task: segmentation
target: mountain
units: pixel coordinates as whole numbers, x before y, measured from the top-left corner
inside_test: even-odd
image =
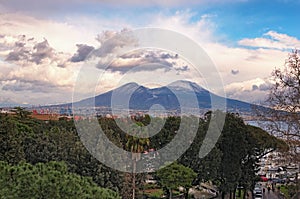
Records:
[[[115,89],[99,95],[94,98],[85,99],[73,104],[77,107],[113,107],[119,109],[144,110],[149,110],[154,105],[159,105],[170,111],[173,110],[179,110],[183,107],[190,109],[203,110],[207,110],[211,109],[211,96],[213,96],[216,101],[221,100],[226,100],[227,106],[227,110],[233,112],[244,112],[242,113],[253,112],[252,107],[256,105],[241,101],[230,99],[225,99],[212,93],[196,84],[196,83],[181,80],[172,83],[166,86],[151,89],[134,83],[129,83]]]
[[[0,104],[0,108],[7,108],[22,107],[29,107],[32,105],[28,104],[22,104],[14,102],[1,102]]]

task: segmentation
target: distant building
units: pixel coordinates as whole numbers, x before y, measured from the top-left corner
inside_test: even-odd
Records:
[[[59,120],[60,116],[59,114],[41,114],[35,113],[37,114],[32,114],[31,117],[39,120],[48,121],[52,120],[57,121]]]

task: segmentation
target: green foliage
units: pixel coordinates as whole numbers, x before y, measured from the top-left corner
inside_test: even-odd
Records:
[[[193,170],[189,168],[175,162],[170,165],[164,167],[156,172],[156,175],[161,185],[167,189],[170,190],[170,195],[172,192],[172,190],[177,189],[181,186],[185,188],[187,193],[190,187],[192,187],[192,182],[197,175]]]
[[[251,191],[258,178],[255,173],[258,171],[258,164],[260,157],[274,150],[286,150],[287,146],[285,142],[271,135],[265,131],[257,127],[246,125],[243,121],[237,114],[227,113],[226,115],[224,127],[221,135],[215,147],[211,150],[209,154],[203,158],[199,158],[198,154],[204,140],[212,114],[211,112],[208,112],[202,120],[200,120],[198,132],[196,137],[191,146],[179,160],[180,163],[193,169],[197,173],[197,177],[194,183],[197,184],[204,182],[210,181],[217,185],[220,191],[226,193],[234,191],[238,184]]]
[[[177,131],[179,128],[181,121],[180,117],[173,117],[171,116],[167,118],[166,119],[165,123],[163,127],[160,131],[158,131],[156,128],[160,127],[163,122],[164,122],[163,119],[159,118],[152,118],[151,122],[156,125],[154,125],[152,130],[155,132],[156,132],[160,132],[155,135],[149,138],[150,140],[150,144],[149,148],[154,148],[157,150],[161,149],[162,148],[172,141],[172,140],[175,136]]]
[[[95,159],[83,145],[77,133],[73,122],[64,120],[60,121],[51,121],[47,123],[27,117],[23,118],[0,114],[0,160],[10,163],[15,164],[19,163],[21,161],[25,161],[32,164],[45,163],[52,161],[63,161],[68,165],[69,171],[84,176],[90,176],[98,185],[118,191],[122,188],[122,174],[112,169],[105,166]]]
[[[107,158],[116,157],[113,151],[101,151],[96,147],[101,145],[101,138],[95,129],[84,129],[90,133],[79,138],[73,121],[60,120],[47,123],[27,117],[4,115],[0,113],[0,160],[15,165],[23,161],[36,165],[53,161],[61,161],[65,162],[70,172],[83,176],[88,176],[101,187],[105,187],[121,193],[123,198],[128,198],[134,187],[141,190],[144,185],[144,176],[139,174],[135,175],[134,184],[132,175],[119,172],[107,167],[95,159],[85,147],[82,139],[99,151],[107,154]],[[236,114],[227,113],[224,128],[218,142],[208,155],[203,158],[199,158],[199,151],[205,137],[212,114],[208,112],[204,118],[200,119],[197,134],[190,147],[180,158],[177,163],[169,166],[168,171],[175,165],[185,166],[193,170],[197,174],[188,180],[187,186],[183,177],[188,176],[179,170],[168,176],[178,180],[171,185],[162,185],[168,189],[180,186],[188,187],[195,183],[210,181],[217,185],[220,191],[225,192],[234,191],[235,187],[239,184],[246,188],[251,190],[257,178],[256,174],[259,157],[278,149],[284,151],[288,150],[288,146],[281,140],[256,127],[245,125],[242,119]],[[158,150],[170,142],[178,133],[179,126],[188,132],[184,135],[186,140],[190,140],[188,133],[191,117],[169,117],[165,119],[147,117],[134,118],[135,127],[129,126],[130,133],[149,133],[140,131],[140,127],[148,125],[151,120],[151,128],[155,129],[158,133],[148,139],[129,136],[121,130],[113,119],[99,118],[99,123],[107,138],[115,145],[126,150],[139,153],[150,148]],[[140,156],[135,156],[132,160],[138,168]],[[162,153],[156,161],[165,160]],[[81,122],[89,122],[87,119]]]
[[[247,131],[245,132],[246,136],[246,141],[244,144],[246,148],[246,155],[243,159],[242,170],[242,175],[240,181],[240,185],[247,189],[252,190],[254,189],[255,182],[259,180],[258,176],[255,175],[258,170],[258,164],[261,157],[275,150],[285,151],[288,150],[288,145],[282,140],[271,135],[265,131],[260,128],[253,126],[247,125]]]
[[[202,119],[199,123],[199,127],[196,136],[188,150],[183,154],[179,160],[179,164],[180,163],[194,170],[197,174],[197,176],[194,182],[194,184],[199,184],[200,182],[213,181],[218,178],[217,177],[218,173],[217,172],[221,162],[221,157],[222,153],[220,149],[216,146],[214,147],[208,155],[203,158],[199,158],[199,152],[206,134],[206,131],[208,127],[208,118],[205,119],[207,120]]]
[[[132,197],[135,198],[136,184],[137,184],[136,179],[136,171],[137,163],[141,158],[141,153],[143,153],[148,145],[149,147],[150,142],[148,138],[141,138],[135,135],[138,135],[138,133],[145,135],[143,136],[147,135],[147,132],[141,128],[145,125],[143,123],[138,121],[134,126],[131,126],[130,130],[132,134],[132,136],[127,136],[127,140],[125,149],[129,150],[131,152],[132,156],[132,186],[133,192]],[[142,180],[143,179],[140,179],[140,184]],[[143,176],[142,174],[141,178]]]
[[[247,127],[249,131],[250,135],[254,141],[254,143],[256,148],[262,150],[260,151],[271,150],[276,150],[284,152],[289,150],[289,147],[285,141],[281,139],[269,134],[269,133],[258,127],[248,125]]]
[[[147,194],[147,197],[151,199],[158,199],[162,198],[162,197],[164,193],[162,189],[157,189],[151,192],[152,193]]]
[[[294,197],[293,196],[297,194],[297,189],[296,185],[291,184],[289,185],[281,185],[280,188],[280,192],[284,194],[285,198],[289,199]]]
[[[13,113],[14,111],[16,115],[20,118],[27,118],[31,113],[24,108],[22,107],[16,107],[13,109]]]
[[[38,198],[95,198],[112,199],[119,198],[118,194],[108,189],[100,188],[93,182],[91,178],[85,177],[70,173],[68,173],[66,164],[58,162],[50,162],[46,164],[40,163],[33,165],[24,162],[14,166],[12,166],[4,162],[0,162],[0,198],[29,198],[31,199]]]
[[[17,118],[1,115],[0,118],[0,152],[0,160],[15,164],[19,162],[20,161],[25,160],[25,154],[24,150],[23,143],[26,137],[28,137],[32,136],[33,132],[31,127]]]
[[[234,114],[226,114],[226,117],[224,127],[220,138],[218,144],[218,146],[222,152],[221,163],[218,171],[219,173],[219,178],[220,184],[219,189],[223,192],[227,193],[234,190],[237,186],[237,184],[241,176],[242,172],[242,162],[243,158],[247,155],[246,152],[245,140],[246,138],[245,131],[246,133],[246,126],[241,118]]]
[[[132,136],[127,135],[127,140],[125,149],[133,153],[142,153],[150,144],[150,140],[147,138],[140,138],[140,136],[135,136],[141,134],[139,135],[147,136],[147,132],[144,131],[142,132],[143,123],[139,122],[137,122],[137,127],[135,124],[129,129],[132,135]],[[139,159],[138,157],[137,160]]]

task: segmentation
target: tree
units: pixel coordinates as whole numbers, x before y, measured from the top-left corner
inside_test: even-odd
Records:
[[[235,198],[236,188],[238,184],[242,185],[245,189],[245,191],[254,189],[254,185],[257,180],[256,172],[258,171],[258,166],[257,164],[263,156],[276,150],[287,150],[287,147],[284,141],[273,136],[260,128],[248,125],[246,125],[242,119],[237,114],[227,113],[223,130],[217,146],[222,152],[221,162],[218,175],[220,184],[219,188],[222,193],[222,197],[224,198],[225,194],[229,192],[231,198]]]
[[[33,132],[31,128],[26,124],[22,121],[18,121],[13,117],[0,115],[0,160],[15,164],[23,160],[25,160],[25,156],[23,143],[25,138],[28,137],[32,136]]]
[[[0,160],[15,165],[23,161],[31,164],[46,163],[52,161],[64,161],[68,166],[68,170],[79,175],[92,177],[93,181],[102,187],[105,187],[119,192],[122,188],[123,174],[111,168],[106,166],[93,157],[84,146],[75,130],[74,122],[70,121],[50,121],[47,123],[28,117],[24,117],[22,118],[15,115],[0,114]],[[113,137],[109,133],[109,138]],[[123,145],[119,144],[120,148]]]
[[[237,114],[231,113],[226,114],[225,122],[221,136],[217,144],[219,149],[222,151],[221,162],[218,172],[219,182],[219,189],[222,193],[222,197],[223,199],[228,192],[230,194],[230,198],[234,197],[235,191],[242,174],[242,162],[243,158],[247,155],[245,145],[246,134],[245,133],[247,130],[243,120]]]
[[[111,199],[120,198],[117,193],[110,190],[98,187],[92,180],[91,178],[79,176],[79,175],[68,172],[66,164],[61,162],[50,162],[46,164],[40,163],[33,165],[23,162],[17,165],[12,166],[5,162],[0,162],[0,198],[22,198],[26,199],[45,198],[58,198],[56,199],[65,198],[96,198]]]
[[[136,167],[137,163],[141,158],[141,153],[145,151],[146,147],[150,145],[150,143],[149,138],[141,138],[137,136],[138,132],[141,133],[146,134],[146,132],[141,132],[142,127],[144,126],[142,122],[136,122],[136,126],[135,123],[134,125],[131,129],[133,136],[128,136],[128,137],[126,145],[126,149],[130,151],[132,156],[132,198],[135,199],[136,195],[135,191],[136,189]]]
[[[220,139],[214,148],[203,158],[199,158],[199,151],[205,136],[212,116],[211,112],[207,112],[204,118],[200,120],[198,132],[192,144],[179,160],[180,163],[192,169],[197,173],[197,177],[193,183],[207,182],[211,182],[217,185],[224,198],[228,192],[232,198],[234,198],[235,190],[238,184],[245,188],[245,192],[249,190],[253,190],[255,182],[259,179],[256,174],[258,170],[258,163],[263,156],[276,150],[285,151],[289,148],[283,140],[271,135],[263,129],[245,124],[243,120],[237,114],[227,113],[224,127]]]
[[[30,115],[32,114],[24,108],[22,107],[16,107],[12,110],[18,117],[24,119],[22,118],[26,118]]]
[[[199,123],[199,127],[195,138],[193,142],[187,151],[182,155],[178,161],[181,164],[194,170],[197,174],[197,176],[194,181],[193,184],[199,184],[202,182],[206,182],[210,181],[213,182],[218,178],[217,173],[217,171],[220,165],[222,153],[220,149],[219,148],[215,146],[205,157],[201,158],[199,156],[199,152],[200,150],[206,135],[206,132],[208,128],[211,115],[210,113],[207,113],[205,119],[201,119]],[[210,141],[207,137],[206,143]]]
[[[197,175],[193,170],[189,168],[177,163],[177,162],[172,163],[172,164],[165,167],[161,169],[156,172],[156,175],[159,181],[162,186],[169,190],[169,198],[172,199],[172,190],[177,189],[181,186],[185,188],[185,198],[187,199],[188,197],[188,191],[192,186],[192,182]]]
[[[281,137],[286,140],[290,147],[290,151],[291,159],[295,161],[300,162],[300,120],[300,57],[299,52],[300,51],[296,50],[289,54],[283,69],[277,68],[273,71],[272,75],[274,83],[270,90],[267,102],[271,109],[270,110],[268,116],[272,116],[269,119],[269,127],[276,135]]]
[[[256,182],[261,179],[256,174],[259,169],[259,165],[260,159],[267,154],[276,150],[280,151],[284,151],[288,150],[287,144],[282,140],[270,134],[262,129],[258,127],[247,125],[246,138],[244,143],[246,150],[246,155],[242,161],[242,174],[238,184],[244,188],[244,194],[243,198],[245,198],[245,194],[248,190],[252,191]],[[240,197],[240,191],[239,194]]]

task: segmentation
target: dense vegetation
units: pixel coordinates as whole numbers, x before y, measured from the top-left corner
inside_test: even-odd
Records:
[[[19,109],[17,115],[13,116],[7,115],[0,115],[0,151],[1,183],[0,194],[10,195],[14,198],[30,198],[34,196],[41,198],[67,198],[76,195],[85,196],[79,198],[117,198],[119,193],[124,198],[132,198],[132,194],[139,198],[145,186],[145,174],[133,174],[119,172],[104,165],[95,159],[85,148],[79,138],[73,121],[62,120],[45,122],[30,118],[23,110]],[[185,175],[188,179],[174,175],[163,175],[160,170],[154,176],[158,177],[160,186],[165,188],[166,194],[176,187],[171,186],[168,176],[172,177],[175,185],[179,185],[187,189],[193,184],[209,181],[216,185],[222,195],[229,194],[233,196],[238,184],[251,191],[257,179],[256,173],[258,160],[264,154],[276,149],[287,150],[284,142],[275,138],[259,128],[246,125],[238,115],[230,113],[226,114],[225,126],[216,145],[205,158],[199,158],[199,150],[205,136],[212,113],[207,113],[204,118],[200,119],[199,126],[196,137],[190,147],[180,158],[178,162],[165,168],[164,174],[176,170],[178,175]],[[115,144],[125,150],[139,152],[152,148],[158,149],[164,146],[174,138],[180,125],[188,128],[188,124],[181,124],[181,117],[169,117],[159,133],[147,139],[138,139],[134,136],[129,136],[122,132],[113,119],[99,118],[99,122],[107,137]],[[134,118],[139,125],[146,126],[153,119],[159,124],[161,119],[147,117]],[[139,157],[132,157],[133,161],[139,162]],[[23,195],[14,195],[8,192],[12,190],[14,194],[25,194]],[[12,171],[16,172],[11,176]]]
[[[90,198],[113,199],[119,198],[118,194],[108,189],[98,187],[96,183],[93,182],[91,178],[80,176],[76,174],[69,173],[65,164],[59,162],[39,163],[34,166],[30,164],[22,162],[17,165],[10,165],[5,162],[0,162],[0,198],[21,198],[25,199],[44,198],[55,198],[59,199],[72,198]]]

